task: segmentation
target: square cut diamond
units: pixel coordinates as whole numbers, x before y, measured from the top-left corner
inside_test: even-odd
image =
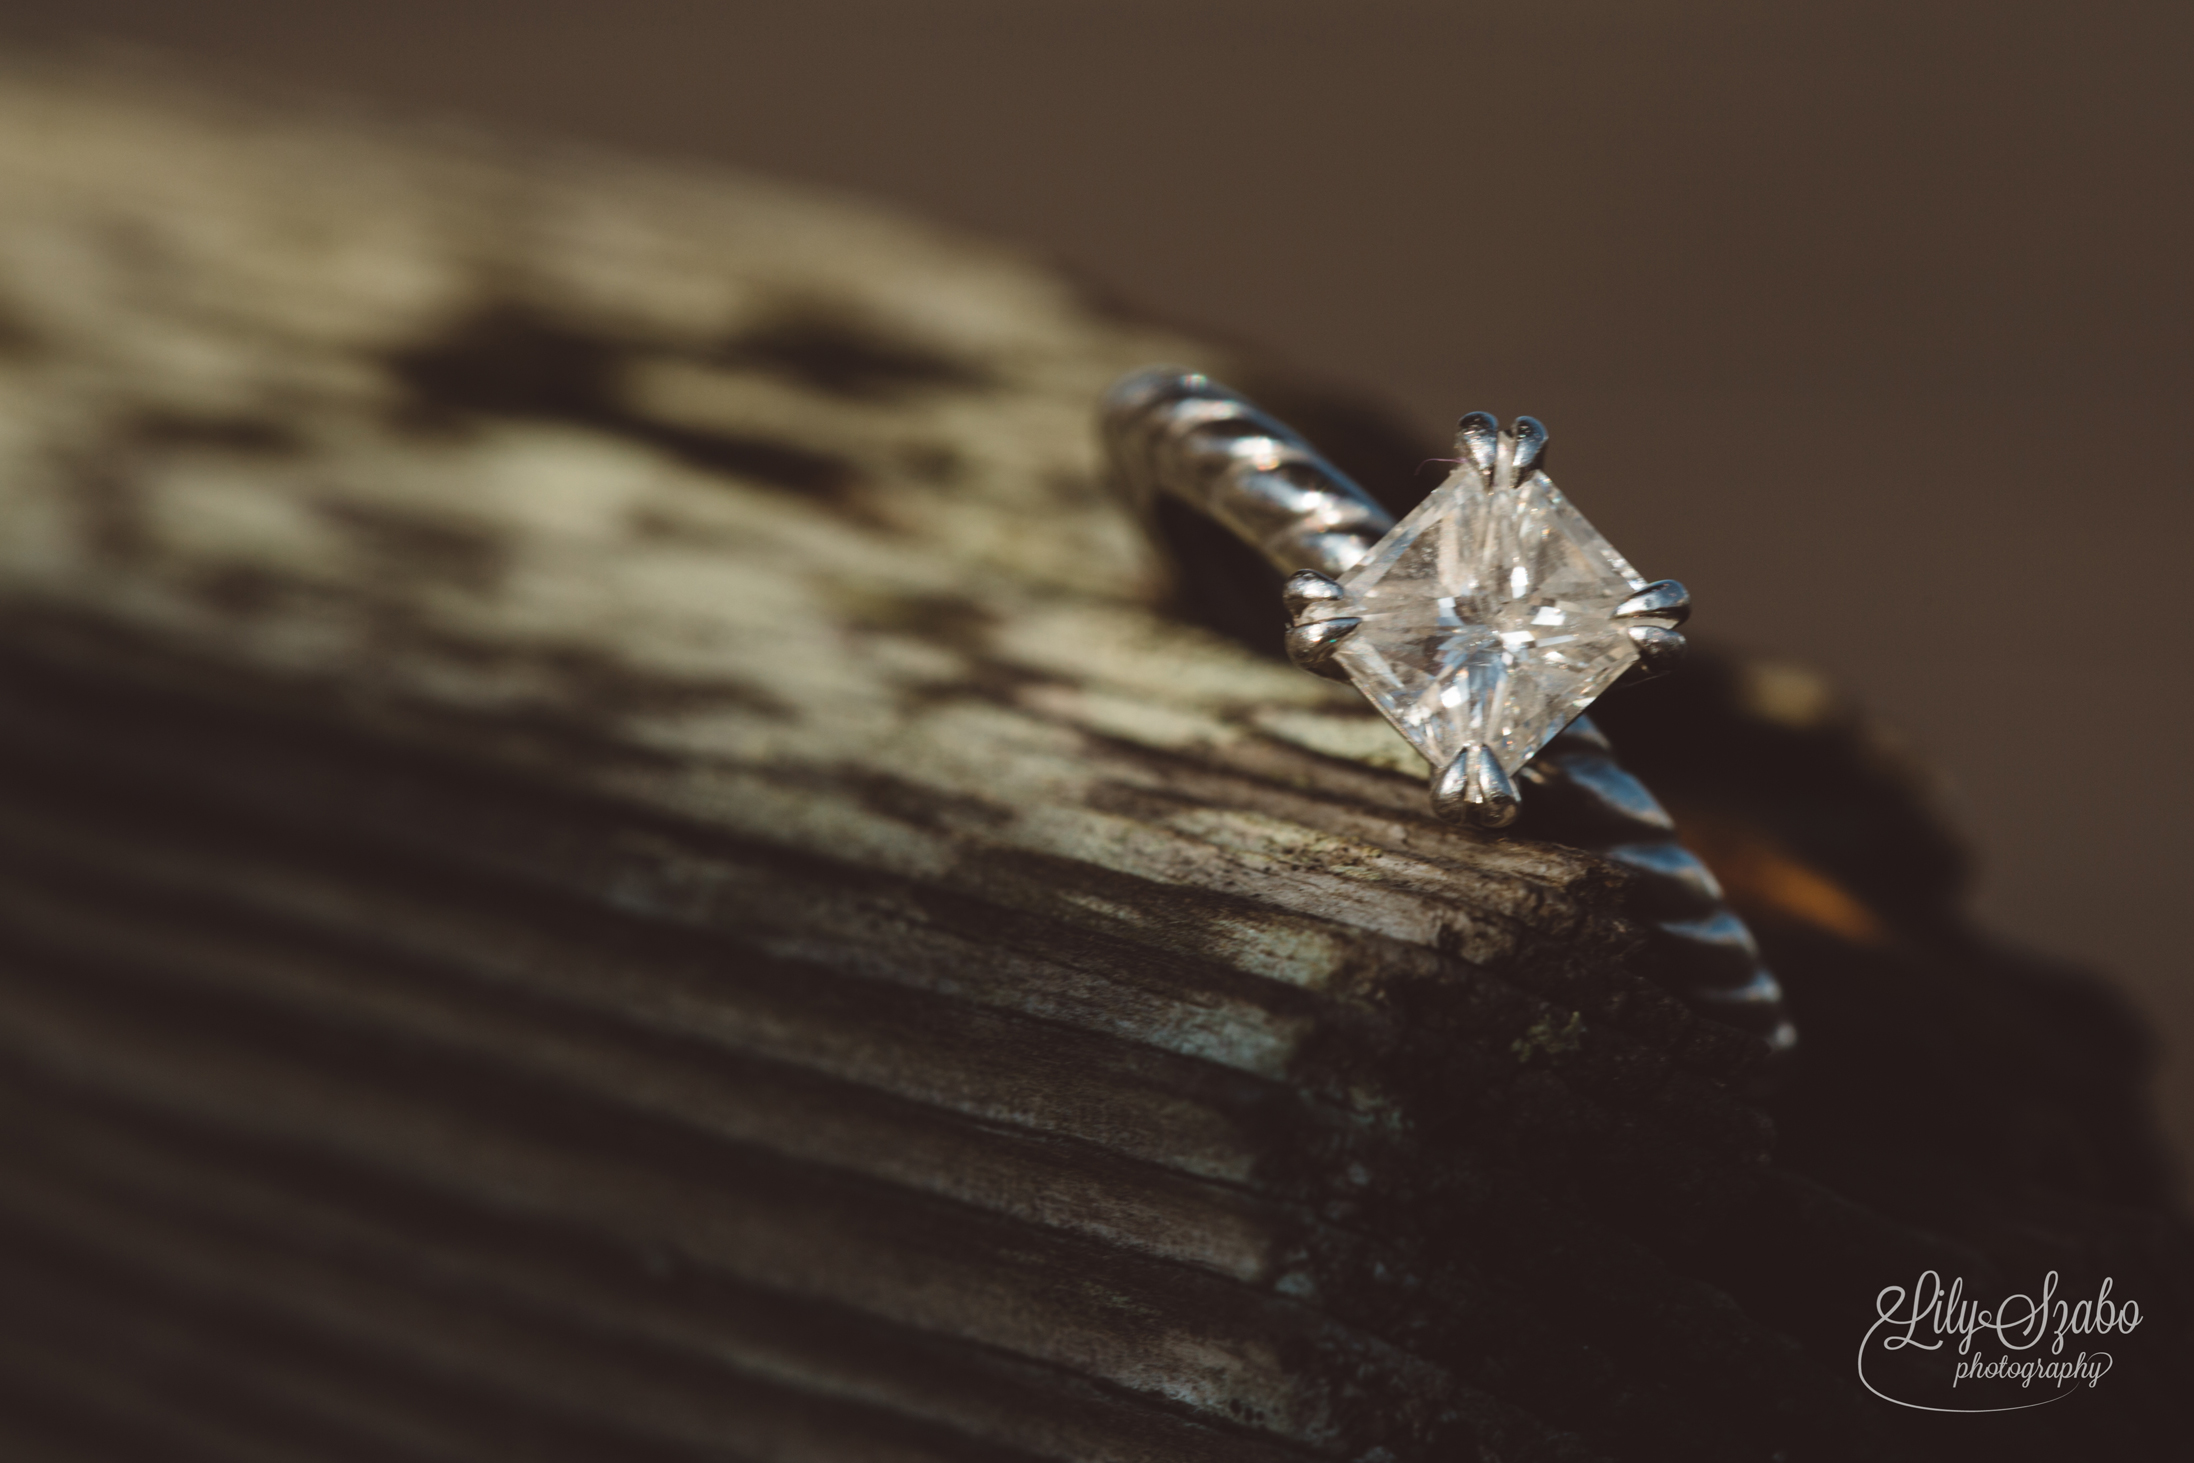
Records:
[[[1436,768],[1482,742],[1511,776],[1638,660],[1638,650],[1613,611],[1646,582],[1539,470],[1510,483],[1505,450],[1494,482],[1467,461],[1386,536],[1365,560],[1338,577],[1345,596],[1324,609],[1321,617],[1356,616],[1363,622],[1334,652],[1334,662]]]

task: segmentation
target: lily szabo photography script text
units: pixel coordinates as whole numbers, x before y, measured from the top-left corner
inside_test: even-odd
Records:
[[[2035,1294],[2008,1294],[1991,1306],[1967,1294],[1962,1276],[1947,1283],[1933,1270],[1923,1272],[1912,1287],[1887,1286],[1876,1296],[1877,1319],[1860,1346],[1857,1373],[1872,1393],[1898,1405],[1936,1411],[1991,1412],[2038,1406],[2070,1396],[2076,1387],[2094,1388],[2115,1364],[2111,1352],[2083,1345],[2090,1338],[2131,1337],[2143,1320],[2138,1301],[2112,1299],[2113,1279],[2102,1278],[2092,1295],[2076,1298],[2059,1294],[2059,1273],[2050,1271]],[[1892,1383],[1914,1390],[1895,1394],[1885,1388]],[[1903,1366],[1883,1365],[1903,1352]],[[1945,1399],[1944,1388],[1959,1394],[1955,1402]]]

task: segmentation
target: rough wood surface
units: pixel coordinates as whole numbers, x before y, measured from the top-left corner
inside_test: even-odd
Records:
[[[7,1232],[0,1438],[27,1458],[1816,1458],[1952,1456],[1983,1435],[2005,1456],[2158,1457],[2185,1418],[2160,1382],[2184,1356],[2185,1235],[2162,1213],[2123,1021],[2079,982],[1989,953],[1958,926],[1931,828],[1833,716],[1761,716],[1733,681],[1696,682],[1690,740],[1648,753],[1699,818],[1823,1031],[1773,1120],[1738,1091],[1753,1043],[1686,1011],[1641,972],[1619,872],[1581,851],[1431,822],[1415,755],[1355,698],[1171,613],[1165,567],[1096,480],[1091,405],[1119,370],[1164,358],[1252,376],[1263,367],[1105,312],[1031,262],[850,203],[750,180],[227,106],[135,85],[18,72],[0,84],[0,870],[0,1225]],[[1924,1268],[2022,1277],[2037,1256],[2154,1294],[2157,1342],[2075,1419],[1963,1434],[1873,1403],[1849,1373],[1875,1290]]]

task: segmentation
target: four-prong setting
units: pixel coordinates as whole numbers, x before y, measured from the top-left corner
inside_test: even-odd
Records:
[[[1286,583],[1287,653],[1300,668],[1355,685],[1433,766],[1433,805],[1440,816],[1486,828],[1507,827],[1520,811],[1516,777],[1540,748],[1609,687],[1663,673],[1681,655],[1689,595],[1674,581],[1647,582],[1564,498],[1543,470],[1547,432],[1537,421],[1521,417],[1504,430],[1490,414],[1472,413],[1459,421],[1455,471],[1406,518],[1347,567],[1296,572]]]
[[[1299,624],[1291,627],[1286,636],[1286,649],[1290,659],[1300,668],[1332,680],[1347,681],[1351,678],[1333,659],[1344,640],[1362,625],[1360,618],[1336,617],[1330,619]]]
[[[1672,629],[1684,623],[1690,615],[1691,604],[1688,592],[1680,582],[1670,579],[1651,582],[1618,604],[1613,611],[1613,618],[1626,622],[1659,624]]]
[[[1292,575],[1283,586],[1282,599],[1293,623],[1301,624],[1313,610],[1329,609],[1347,599],[1346,592],[1335,579],[1314,570],[1302,570]]]
[[[1630,627],[1626,632],[1637,651],[1637,661],[1616,683],[1617,687],[1637,684],[1667,674],[1682,658],[1686,648],[1685,637],[1677,631],[1650,625]]]
[[[1468,748],[1443,767],[1435,769],[1431,781],[1431,800],[1435,813],[1444,819],[1496,830],[1514,822],[1520,811],[1520,793],[1490,747],[1479,743]]]
[[[1668,673],[1682,659],[1687,643],[1677,628],[1687,620],[1691,609],[1689,593],[1678,580],[1659,580],[1646,586],[1617,605],[1612,617],[1622,625],[1637,651],[1637,662],[1616,682],[1618,686],[1635,684]]]
[[[1360,618],[1333,613],[1347,598],[1345,591],[1335,579],[1310,569],[1293,574],[1283,589],[1283,602],[1292,619],[1285,643],[1289,657],[1299,668],[1330,679],[1348,682],[1348,674],[1334,661],[1335,652],[1362,623]]]

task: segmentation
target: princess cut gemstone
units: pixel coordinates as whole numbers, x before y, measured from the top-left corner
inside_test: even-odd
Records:
[[[1320,610],[1321,617],[1356,616],[1363,622],[1334,652],[1333,661],[1434,767],[1443,767],[1474,744],[1484,744],[1511,776],[1638,660],[1638,650],[1613,611],[1646,582],[1540,471],[1514,482],[1505,449],[1492,481],[1468,460],[1385,537],[1365,560],[1338,577],[1345,597]]]

